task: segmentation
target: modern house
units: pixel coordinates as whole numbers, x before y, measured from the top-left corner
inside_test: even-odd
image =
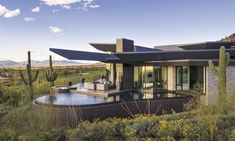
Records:
[[[106,43],[90,43],[90,45],[99,50],[105,53],[101,53],[56,49],[52,48],[51,51],[64,57],[71,60],[87,60],[98,61],[106,63],[106,66],[109,71],[108,79],[118,88],[127,89],[141,88],[145,89],[149,89],[153,88],[160,91],[165,90],[173,92],[177,91],[184,92],[189,92],[198,91],[205,94],[208,102],[215,101],[216,93],[217,76],[212,74],[208,66],[208,61],[213,60],[218,65],[219,50],[222,45],[226,48],[226,52],[230,52],[231,60],[227,69],[227,84],[228,88],[226,92],[230,93],[235,92],[235,42],[222,42],[218,41],[214,42],[208,42],[192,44],[183,44],[163,46],[156,46],[153,48],[149,48],[141,46],[135,45],[133,40],[123,39],[117,39],[115,43],[108,44]]]

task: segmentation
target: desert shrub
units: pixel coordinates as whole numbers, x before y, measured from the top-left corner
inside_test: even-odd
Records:
[[[0,132],[0,141],[19,141],[18,137],[15,133],[9,132]]]
[[[184,138],[188,140],[210,140],[210,132],[209,127],[210,127],[208,123],[207,123],[202,120],[189,120],[189,119],[183,124],[182,125],[182,138]]]
[[[29,138],[37,137],[41,132],[46,130],[48,126],[47,125],[47,119],[45,111],[42,109],[37,108],[37,109],[31,106],[22,106],[22,107],[14,109],[6,115],[5,115],[1,121],[1,127],[0,131],[4,131],[8,133],[8,132],[13,133],[10,135],[16,135],[25,136]]]
[[[141,115],[131,119],[132,118],[124,119],[109,119],[102,121],[89,122],[87,121],[79,123],[77,127],[69,130],[68,135],[70,141],[94,140],[157,140],[206,140],[210,140],[212,139],[216,141],[221,139],[225,140],[229,140],[233,135],[233,131],[235,118],[231,116],[221,116],[217,117],[213,116],[209,118],[205,116],[200,118],[196,118],[188,116],[181,116],[173,118],[155,116],[145,115]],[[209,122],[209,120],[213,121],[215,122]],[[215,123],[215,125],[211,123]]]
[[[50,84],[48,82],[44,81],[40,83],[35,83],[34,90],[35,95],[36,97],[42,95],[48,95],[50,92]]]
[[[69,131],[68,134],[69,141],[93,141],[97,140],[99,141],[108,140],[112,140],[114,134],[114,129],[112,125],[109,121],[94,121],[93,123],[86,121],[85,122],[81,122],[75,129]]]
[[[40,136],[40,140],[43,141],[67,141],[66,132],[67,127],[59,127],[61,128],[56,128],[43,132],[42,133]]]
[[[113,118],[115,119],[110,119],[111,124],[112,123],[114,130],[114,131],[113,135],[118,138],[123,139],[125,138],[125,128],[128,123],[128,120],[126,119]]]
[[[162,139],[167,140],[168,138],[177,139],[182,138],[183,136],[183,131],[184,125],[189,125],[189,123],[187,119],[181,118],[182,119],[170,120],[161,120],[159,125],[158,128],[158,136]]]
[[[229,137],[229,141],[234,141],[235,139],[235,128],[233,128],[231,135]]]
[[[159,122],[159,118],[156,116],[144,115],[146,116],[138,116],[132,120],[129,120],[128,126],[127,126],[125,130],[125,134],[127,138],[130,137],[148,138],[147,137],[153,138],[158,136],[157,134]]]

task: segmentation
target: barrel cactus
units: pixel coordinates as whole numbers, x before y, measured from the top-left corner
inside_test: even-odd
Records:
[[[31,54],[29,50],[28,53],[28,64],[26,66],[26,73],[27,77],[25,76],[21,70],[20,71],[20,76],[23,82],[27,89],[27,91],[31,101],[33,100],[33,83],[37,80],[39,72],[38,69],[36,72],[34,76],[33,77],[33,73],[31,65]]]
[[[219,58],[219,64],[218,69],[216,69],[214,64],[212,60],[209,61],[209,67],[212,73],[218,77],[217,86],[217,92],[218,96],[217,101],[219,102],[223,99],[220,99],[226,95],[226,68],[228,65],[230,61],[230,54],[225,52],[227,51],[226,50],[224,46],[223,45],[220,49]]]
[[[58,73],[53,70],[52,60],[52,56],[50,54],[49,61],[49,68],[50,66],[49,70],[45,73],[46,80],[49,82],[51,82],[51,86],[54,86],[54,82],[55,82],[58,76]]]

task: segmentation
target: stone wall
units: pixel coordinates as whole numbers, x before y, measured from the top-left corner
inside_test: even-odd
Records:
[[[171,66],[168,66],[168,81],[167,79],[168,83],[168,90],[175,90],[175,84],[176,86],[175,81],[175,76],[176,78],[175,73],[175,67]]]
[[[210,70],[211,69],[206,69],[208,70],[207,77],[208,78],[207,85],[207,98],[209,103],[211,103],[215,102],[217,95],[217,76],[213,74]],[[235,66],[231,66],[227,67],[227,94],[230,94],[235,93]]]

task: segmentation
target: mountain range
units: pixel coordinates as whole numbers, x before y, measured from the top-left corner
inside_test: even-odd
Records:
[[[27,63],[27,61],[17,62],[9,60],[2,60],[4,61],[0,61],[0,67],[21,67],[26,65]],[[59,60],[53,60],[53,65],[56,66],[66,66],[79,65],[83,65],[86,63],[75,62],[75,61]],[[40,61],[32,60],[31,62],[32,66],[47,66],[49,65],[49,61],[48,60]]]

